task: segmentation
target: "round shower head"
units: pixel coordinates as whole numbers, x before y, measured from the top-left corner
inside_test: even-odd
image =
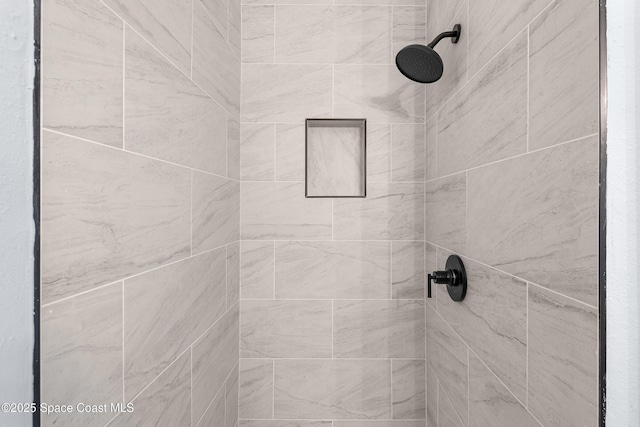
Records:
[[[412,80],[421,83],[432,83],[440,79],[443,73],[443,62],[439,54],[430,47],[416,44],[407,46],[400,50],[396,56],[396,63],[397,67],[402,74]]]

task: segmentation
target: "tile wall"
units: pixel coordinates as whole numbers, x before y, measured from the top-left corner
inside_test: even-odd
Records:
[[[87,426],[201,426],[235,427],[238,417],[240,243],[239,239],[240,171],[240,1],[231,0],[168,0],[149,2],[139,0],[47,0],[42,2],[42,115],[42,401],[51,404],[72,404],[73,412],[43,416],[42,425]],[[79,413],[76,404],[107,405],[107,412]],[[134,413],[111,413],[110,403],[134,403]]]
[[[437,47],[445,62],[445,74],[441,82],[426,87],[426,269],[442,269],[449,254],[462,255],[470,281],[466,299],[460,304],[450,300],[443,286],[426,305],[427,379],[427,418],[429,426],[597,426],[598,417],[598,101],[598,2],[594,0],[456,0],[427,1],[428,39],[460,22],[464,29],[459,45],[443,42]]]
[[[266,1],[246,1],[242,7],[241,190],[240,356],[239,393],[240,426],[251,427],[425,427],[425,389],[424,208],[426,171],[425,138],[425,87],[405,79],[394,67],[394,52],[397,46],[425,41],[425,3],[404,0],[339,4],[324,0],[303,3]],[[304,199],[304,118],[367,118],[367,199]]]

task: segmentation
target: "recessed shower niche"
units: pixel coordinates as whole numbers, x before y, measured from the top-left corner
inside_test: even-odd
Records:
[[[366,119],[306,119],[305,155],[305,197],[310,198],[352,197],[359,198],[366,197]]]

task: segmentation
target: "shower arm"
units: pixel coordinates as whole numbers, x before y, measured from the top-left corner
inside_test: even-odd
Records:
[[[447,38],[452,38],[452,42],[453,44],[457,43],[460,37],[461,30],[461,26],[457,23],[452,31],[444,32],[440,34],[430,43],[427,46],[433,49],[442,39]]]

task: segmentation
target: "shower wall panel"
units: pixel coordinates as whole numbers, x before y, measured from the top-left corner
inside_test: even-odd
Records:
[[[425,6],[411,1],[348,2],[343,6],[320,0],[307,4],[274,4],[270,1],[246,2],[243,6],[242,50],[241,199],[240,377],[239,382],[240,426],[249,427],[344,427],[416,427],[425,425],[425,397],[424,206],[426,170],[425,123],[425,87],[405,79],[394,67],[394,46],[425,42]],[[367,118],[367,199],[305,199],[305,118]]]
[[[459,254],[465,262],[470,285],[463,303],[451,302],[444,288],[438,288],[433,299],[427,299],[426,331],[427,353],[427,418],[429,426],[596,426],[598,421],[598,92],[598,2],[594,0],[468,0],[462,1],[426,0],[429,38],[462,22],[462,38],[456,46],[442,41],[437,48],[445,63],[443,80],[426,87],[426,271],[443,268],[449,254]]]
[[[240,247],[239,243],[240,169],[240,1],[162,0],[152,2],[109,0],[47,0],[43,2],[42,67],[43,117],[42,140],[42,401],[54,405],[71,404],[74,412],[43,415],[42,425],[89,426],[119,425],[126,426],[236,426],[238,404]],[[76,404],[107,405],[107,412],[79,413]],[[110,403],[134,404],[133,413],[110,412]]]

